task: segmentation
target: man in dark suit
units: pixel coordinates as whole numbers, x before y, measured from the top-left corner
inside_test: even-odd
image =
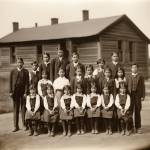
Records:
[[[50,69],[50,80],[53,82],[55,82],[53,81],[59,77],[58,72],[60,67],[62,67],[64,70],[66,74],[66,67],[69,63],[69,61],[65,58],[63,57],[64,53],[64,48],[62,47],[58,48],[57,51],[58,57],[55,58],[51,60]]]
[[[140,129],[141,127],[141,118],[140,111],[141,113],[142,103],[140,102],[144,101],[145,95],[145,89],[144,78],[139,74],[138,73],[138,69],[139,67],[137,63],[134,63],[131,65],[131,69],[132,73],[126,77],[128,89],[128,92],[131,98],[131,103],[130,108],[133,115],[133,111],[135,111],[135,124],[136,132],[140,134],[142,133]],[[133,123],[131,128],[133,129]]]
[[[28,93],[29,79],[29,74],[28,70],[24,69],[23,66],[24,63],[22,58],[18,58],[17,61],[17,68],[11,70],[10,75],[10,80],[9,89],[10,97],[13,98],[13,105],[14,121],[14,127],[13,132],[15,132],[19,130],[18,121],[19,123],[19,114],[20,102],[21,104],[22,118],[23,130],[27,130],[27,128],[25,124],[25,118],[26,102],[26,98]]]

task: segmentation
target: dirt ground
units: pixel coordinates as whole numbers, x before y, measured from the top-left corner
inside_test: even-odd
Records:
[[[14,133],[12,132],[11,131],[13,127],[13,115],[12,113],[2,114],[0,116],[0,150],[30,150],[30,149],[34,150],[49,149],[53,150],[62,149],[68,150],[73,149],[79,149],[77,150],[84,149],[82,150],[87,149],[85,150],[92,149],[100,149],[105,150],[109,149],[114,150],[112,149],[118,150],[141,149],[145,149],[149,147],[150,149],[150,97],[146,97],[145,101],[143,102],[143,106],[141,114],[142,116],[142,134],[136,134],[135,132],[133,133],[129,136],[123,136],[120,134],[116,132],[111,135],[105,135],[104,131],[102,131],[97,135],[93,135],[89,133],[87,133],[84,135],[76,135],[76,132],[74,128],[73,131],[73,135],[70,137],[62,137],[61,133],[62,135],[61,125],[58,127],[60,128],[55,137],[47,137],[46,132],[39,135],[37,137],[33,136],[28,137],[28,131],[24,131],[20,129],[19,131]],[[21,118],[20,120],[20,125],[21,123]],[[20,127],[21,129],[21,124]]]

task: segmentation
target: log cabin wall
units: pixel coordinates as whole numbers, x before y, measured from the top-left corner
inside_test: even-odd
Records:
[[[146,79],[148,75],[147,64],[147,58],[146,53],[147,55],[146,43],[140,35],[124,20],[123,20],[117,23],[113,26],[108,29],[100,35],[100,40],[102,52],[102,56],[106,61],[106,63],[111,61],[111,53],[114,51],[118,51],[120,55],[119,60],[120,58],[120,62],[123,66],[126,72],[126,75],[130,73],[131,71],[130,69],[132,62],[136,62],[140,65],[139,73],[142,74]]]

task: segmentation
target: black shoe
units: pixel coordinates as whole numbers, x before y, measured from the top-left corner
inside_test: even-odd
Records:
[[[13,132],[15,132],[19,130],[19,127],[15,127],[12,131]]]

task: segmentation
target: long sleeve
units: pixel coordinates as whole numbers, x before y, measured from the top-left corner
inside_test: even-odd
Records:
[[[53,59],[51,60],[50,69],[50,79],[53,83],[54,82],[54,78],[55,66],[55,60]]]
[[[95,69],[93,73],[94,76],[95,74],[95,77],[98,73],[97,69]]]
[[[69,80],[69,78],[70,67],[69,63],[66,67],[66,76]]]
[[[43,72],[42,68],[42,64],[40,64],[39,69],[39,80],[43,79],[42,78],[42,70]]]
[[[127,95],[126,106],[125,104],[125,109],[128,110],[130,106],[130,97],[131,96]]]
[[[90,107],[91,107],[90,98],[89,94],[87,97],[87,106]]]
[[[74,93],[74,78],[75,77],[71,78],[70,84],[71,88],[71,95],[75,94]]]
[[[39,109],[40,105],[40,97],[37,93],[36,98],[36,102],[34,112],[35,112]]]
[[[141,95],[144,99],[145,97],[145,86],[144,79],[141,75],[141,87],[142,87],[141,89],[142,95]]]
[[[58,105],[57,101],[57,97],[55,95],[54,100],[54,107],[55,109]]]
[[[62,109],[65,109],[66,108],[64,100],[64,99],[63,95],[60,100],[60,104]]]
[[[29,84],[31,81],[31,73],[29,71]]]
[[[97,105],[95,106],[100,107],[101,103],[101,97],[98,93],[98,96]]]
[[[71,95],[71,102],[70,107],[73,108],[74,106],[73,99]]]
[[[10,72],[9,85],[9,93],[13,93],[12,84],[12,71]]]
[[[83,108],[84,110],[87,103],[87,98],[85,94],[83,97],[82,109]]]
[[[38,84],[38,93],[41,97],[43,94],[42,95],[41,85],[41,81],[39,81]]]
[[[101,102],[103,107],[105,107],[104,98],[102,94],[101,96]]]
[[[113,95],[114,99],[115,99],[117,92],[115,80],[113,81],[114,87],[114,94]]]
[[[74,95],[73,93],[72,100],[74,104],[74,107],[76,108],[80,107],[79,106],[76,101],[75,97],[75,93]]]
[[[44,98],[44,106],[46,110],[49,110],[47,100],[46,95]]]
[[[26,81],[25,86],[25,90],[24,94],[28,94],[29,89],[28,91],[29,87],[29,72],[28,71],[24,72],[26,73],[26,80],[25,78]]]
[[[122,107],[119,102],[119,98],[118,93],[115,100],[115,104],[117,108],[122,109]]]
[[[31,111],[30,98],[31,97],[27,96],[26,101],[26,107],[28,111]]]
[[[113,105],[114,101],[113,96],[114,95],[110,94],[110,101],[107,107],[109,107],[109,108]]]

